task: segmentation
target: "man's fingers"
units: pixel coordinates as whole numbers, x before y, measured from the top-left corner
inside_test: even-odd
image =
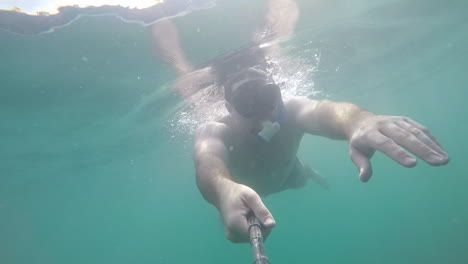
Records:
[[[229,219],[225,225],[225,234],[227,239],[234,243],[245,243],[249,241],[248,232],[248,223],[246,217],[242,216],[243,215],[239,215],[233,219]]]
[[[272,228],[261,228],[263,239],[265,241],[266,241],[272,230]]]
[[[437,147],[439,149],[435,143],[429,143],[433,142],[422,132],[416,132],[420,130],[407,124],[407,125],[411,127],[405,127],[408,129],[405,129],[398,125],[392,123],[382,127],[380,131],[382,134],[391,139],[397,144],[411,152],[422,159],[428,163],[432,165],[441,165],[447,162],[441,154],[429,146]],[[429,144],[427,144],[419,139],[420,138]],[[418,137],[414,134],[415,132],[418,136]]]
[[[404,118],[403,120],[407,123],[413,126],[421,131],[427,136],[431,139],[431,141],[435,143],[439,148],[443,150],[443,148],[439,142],[437,140],[430,132],[428,129],[415,121],[409,118]],[[446,155],[445,151],[444,152]]]
[[[245,185],[242,191],[240,208],[237,208],[237,210],[225,212],[223,216],[226,237],[232,242],[237,243],[244,243],[249,242],[249,228],[248,217],[252,212],[260,222],[263,235],[265,239],[270,234],[271,230],[276,224],[271,214],[262,201],[259,195],[255,191]]]
[[[441,147],[437,142],[433,136],[426,130],[422,130],[419,128],[414,126],[409,123],[402,121],[396,121],[396,125],[407,131],[413,135],[421,142],[431,149],[436,152],[436,157],[432,158],[435,159],[432,163],[428,162],[429,164],[434,165],[442,165],[447,163],[449,159],[448,160],[448,155]],[[424,129],[426,128],[420,126]]]
[[[273,228],[276,224],[276,223],[272,215],[267,208],[263,203],[259,195],[255,193],[252,193],[254,194],[248,196],[246,202],[248,206],[253,212],[262,225],[264,227],[268,229],[269,228]]]
[[[266,239],[269,235],[270,234],[272,229],[276,224],[276,223],[272,215],[267,208],[263,203],[259,195],[255,193],[253,193],[247,197],[247,204],[261,224],[262,228],[261,227],[263,237],[266,241]]]
[[[437,143],[437,142],[433,136],[426,130],[425,131],[409,123],[404,121],[399,120],[395,122],[398,126],[414,135],[417,138],[422,142],[435,151],[439,154],[443,155],[447,155],[447,154]]]
[[[371,178],[372,174],[372,167],[368,156],[358,150],[353,146],[350,146],[350,156],[353,162],[357,167],[359,171],[359,177],[362,182],[366,182]]]
[[[407,167],[414,167],[418,161],[404,149],[400,146],[391,138],[384,135],[379,132],[375,132],[369,135],[369,143],[371,147],[385,154],[401,165]]]

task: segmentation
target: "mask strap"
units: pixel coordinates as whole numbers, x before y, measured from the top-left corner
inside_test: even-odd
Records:
[[[285,103],[281,102],[279,108],[278,120],[277,122],[281,125],[283,124],[286,119],[286,110],[284,106],[284,104]]]

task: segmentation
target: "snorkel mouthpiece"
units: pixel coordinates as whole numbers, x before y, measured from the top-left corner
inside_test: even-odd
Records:
[[[281,124],[283,124],[286,118],[286,112],[284,106],[285,105],[281,102],[279,106],[279,110],[277,122],[273,122],[269,120],[267,120],[262,123],[262,129],[257,135],[258,138],[265,143],[269,143],[271,140],[281,128]]]
[[[280,125],[278,122],[274,122],[274,123],[268,120],[269,121],[264,121],[262,124],[263,128],[262,129],[257,135],[261,140],[267,143],[270,142],[270,141],[275,134],[280,130]]]

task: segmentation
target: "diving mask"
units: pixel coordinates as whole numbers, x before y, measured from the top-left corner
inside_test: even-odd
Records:
[[[257,79],[248,81],[233,89],[232,94],[229,99],[229,100],[239,114],[246,118],[258,117],[268,115],[277,105],[281,98],[280,88],[275,84],[263,79]]]
[[[242,116],[246,118],[256,118],[261,119],[271,114],[278,106],[276,121],[267,120],[262,122],[262,130],[257,135],[262,142],[268,143],[280,129],[284,118],[284,106],[281,97],[281,92],[279,86],[264,79],[258,79],[254,80],[251,80],[244,83],[239,86],[232,92],[231,103],[237,112]]]

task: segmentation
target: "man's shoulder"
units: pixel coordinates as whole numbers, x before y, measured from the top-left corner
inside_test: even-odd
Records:
[[[286,110],[289,114],[298,114],[305,107],[315,107],[318,102],[321,102],[319,101],[310,99],[306,97],[302,96],[293,96],[284,101],[284,105]]]
[[[217,138],[223,140],[227,138],[227,134],[229,133],[229,127],[224,121],[223,123],[223,119],[219,119],[221,120],[207,122],[199,127],[198,127],[196,132],[195,137],[196,140],[212,138],[211,139]]]
[[[304,96],[292,96],[285,100],[284,101],[285,106],[292,106],[294,105],[308,103],[316,101],[311,99],[310,99]]]

